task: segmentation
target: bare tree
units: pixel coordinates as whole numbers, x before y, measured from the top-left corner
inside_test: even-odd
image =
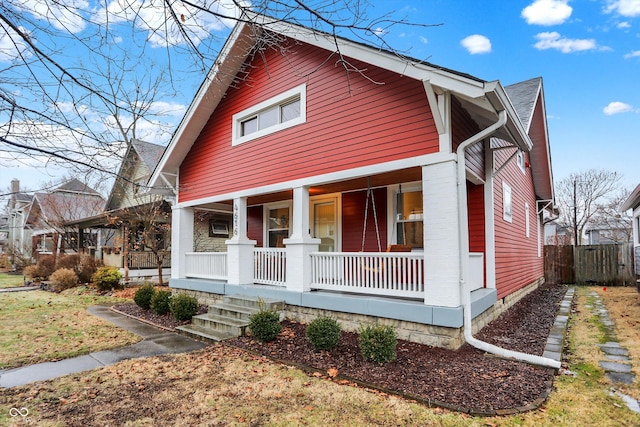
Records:
[[[168,141],[169,133],[165,132],[155,139],[139,133],[141,123],[151,124],[158,128],[175,126],[181,115],[170,117],[158,112],[159,101],[165,101],[165,108],[174,109],[166,99],[179,99],[178,105],[189,102],[206,72],[211,68],[232,25],[239,21],[255,24],[259,13],[304,26],[333,37],[344,36],[392,51],[383,38],[396,25],[410,25],[406,19],[387,12],[370,18],[365,0],[295,0],[287,2],[276,0],[224,0],[193,2],[188,0],[135,2],[131,1],[79,2],[68,0],[35,3],[18,0],[5,0],[0,5],[0,162],[38,162],[42,167],[60,163],[76,170],[94,170],[113,174],[116,168],[106,161],[121,152],[128,139],[136,137],[156,141]],[[365,72],[352,65],[335,44],[337,50],[327,57],[348,72]],[[283,39],[269,32],[255,30],[259,33],[261,48],[278,48]]]
[[[631,242],[633,233],[632,226],[633,217],[626,212],[622,212],[621,208],[631,191],[627,189],[620,189],[606,202],[601,205],[599,211],[590,221],[589,228],[593,230],[600,230],[604,238],[613,243],[618,244]]]
[[[618,194],[620,187],[621,174],[615,171],[591,169],[590,170],[573,173],[556,184],[556,197],[560,212],[560,221],[568,225],[573,232],[575,245],[581,245],[584,232],[588,224],[595,219],[605,214],[606,208]]]

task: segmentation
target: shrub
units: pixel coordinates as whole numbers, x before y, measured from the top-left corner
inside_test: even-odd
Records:
[[[79,263],[80,257],[78,254],[64,254],[59,256],[56,262],[56,270],[63,268],[70,269],[77,273],[77,268]]]
[[[53,255],[40,255],[36,264],[37,270],[37,277],[38,277],[44,280],[47,280],[51,274],[55,271],[55,259]]]
[[[319,317],[310,322],[306,329],[306,336],[316,351],[327,350],[331,350],[337,346],[340,338],[341,327],[336,320],[330,317],[322,316],[324,317]]]
[[[155,313],[159,315],[163,315],[169,313],[170,311],[169,305],[171,297],[171,291],[158,291],[153,294],[151,301],[151,308]]]
[[[92,277],[92,280],[96,285],[99,290],[104,291],[108,291],[119,286],[122,275],[116,267],[99,267]]]
[[[258,340],[264,342],[268,342],[274,340],[282,330],[282,327],[279,320],[280,317],[278,312],[271,310],[260,309],[262,310],[251,315],[249,319],[249,328],[252,336]]]
[[[150,284],[145,284],[136,290],[133,299],[136,304],[140,307],[147,310],[151,308],[151,302],[152,298],[155,293],[154,285]]]
[[[42,279],[40,278],[39,273],[37,265],[29,265],[24,268],[23,273],[26,277],[31,279],[35,281]]]
[[[81,283],[86,283],[91,282],[93,276],[99,267],[103,266],[102,262],[94,257],[89,255],[82,255],[79,260],[76,271],[77,274]]]
[[[77,274],[73,270],[69,268],[60,268],[52,273],[50,277],[50,285],[56,292],[60,292],[67,289],[77,286],[79,282]]]
[[[197,313],[198,307],[198,302],[196,298],[183,293],[179,293],[179,294],[172,296],[169,303],[169,308],[175,319],[179,321],[188,320]]]
[[[360,351],[364,359],[368,361],[373,361],[380,364],[390,361],[395,360],[396,356],[397,336],[394,328],[390,326],[374,325],[361,326],[359,330],[359,343]]]

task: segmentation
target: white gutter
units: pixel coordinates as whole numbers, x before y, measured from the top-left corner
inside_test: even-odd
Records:
[[[468,289],[468,256],[469,252],[468,231],[468,225],[465,152],[468,147],[490,136],[507,122],[507,114],[505,110],[501,110],[497,122],[461,143],[457,149],[457,162],[458,214],[460,245],[460,294],[463,307],[464,323],[464,333],[465,341],[476,348],[503,358],[516,360],[536,365],[557,369],[561,368],[561,362],[552,359],[506,349],[484,342],[473,337],[472,332],[471,302],[470,293]]]

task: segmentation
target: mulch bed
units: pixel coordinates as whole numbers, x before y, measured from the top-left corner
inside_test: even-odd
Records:
[[[169,313],[162,315],[157,314],[151,310],[143,309],[132,302],[130,303],[119,303],[112,306],[113,309],[126,315],[137,318],[165,329],[172,331],[174,331],[177,326],[185,325],[191,323],[191,320],[183,321],[179,321],[174,318],[171,313]],[[208,307],[205,305],[199,305],[197,314],[203,314],[208,311]]]
[[[551,389],[555,370],[503,359],[487,354],[466,344],[456,351],[398,340],[397,359],[382,365],[364,360],[360,354],[357,333],[343,331],[337,348],[330,351],[315,352],[305,336],[306,325],[284,320],[283,330],[276,340],[265,344],[246,336],[224,341],[227,345],[244,349],[286,363],[298,366],[317,376],[321,375],[335,381],[355,382],[365,386],[395,393],[433,405],[475,414],[508,414],[535,409],[543,403]],[[567,290],[566,286],[544,286],[531,293],[475,335],[479,339],[508,349],[539,355],[543,353],[547,338],[558,311],[559,305]],[[119,304],[118,307],[132,310],[129,304]]]

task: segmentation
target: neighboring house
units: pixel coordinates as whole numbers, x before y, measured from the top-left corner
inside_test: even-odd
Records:
[[[600,224],[588,225],[585,229],[586,236],[588,245],[604,245],[630,243],[631,231],[627,222],[621,219],[612,218],[607,221],[607,224]]]
[[[31,239],[31,228],[26,224],[27,213],[31,205],[33,196],[21,191],[19,180],[13,179],[11,182],[11,194],[7,206],[7,226],[6,224],[7,236],[6,251],[9,253],[12,263],[22,264],[31,261],[32,256]]]
[[[72,179],[48,192],[38,192],[33,195],[32,202],[29,207],[26,219],[26,225],[31,229],[31,246],[35,258],[45,254],[53,254],[76,253],[79,249],[79,234],[67,226],[67,222],[94,215],[104,209],[104,199],[98,192],[76,179]],[[98,235],[94,229],[84,236],[84,240],[96,240]]]
[[[172,213],[172,268],[170,286],[177,292],[191,292],[202,301],[217,301],[224,295],[245,295],[286,301],[285,316],[304,322],[324,313],[334,316],[348,329],[356,329],[361,322],[378,321],[394,325],[402,338],[455,349],[464,343],[462,332],[466,312],[477,330],[544,281],[542,210],[553,205],[553,184],[542,81],[539,77],[506,87],[465,74],[282,22],[264,20],[260,27],[241,21],[234,28],[210,74],[206,78],[149,181],[151,187],[167,186],[177,197]],[[197,210],[234,216],[225,252],[194,252]],[[276,33],[279,43],[276,48],[261,43],[260,32]]]
[[[170,260],[170,238],[171,208],[165,197],[149,193],[146,186],[149,176],[161,157],[165,147],[133,138],[127,149],[103,211],[68,223],[79,230],[90,228],[101,228],[107,237],[96,247],[96,257],[108,265],[122,268],[126,281],[130,275],[150,277],[169,274]]]
[[[572,245],[573,241],[573,234],[571,226],[560,222],[556,220],[554,220],[544,224],[544,241],[545,245],[552,245],[556,246],[563,245]]]
[[[640,185],[638,185],[631,193],[621,207],[621,211],[624,212],[632,210],[632,242],[634,246],[635,266],[635,273],[638,278],[640,286]]]

